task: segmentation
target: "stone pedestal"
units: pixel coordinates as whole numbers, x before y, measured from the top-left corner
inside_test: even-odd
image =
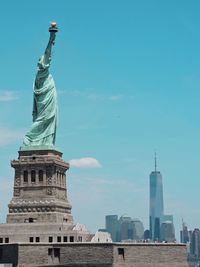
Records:
[[[85,242],[90,240],[90,235],[84,225],[78,224],[74,225],[71,210],[72,207],[68,200],[67,195],[66,172],[69,168],[69,164],[63,161],[61,152],[49,149],[47,150],[35,150],[19,151],[19,156],[17,160],[11,160],[11,166],[15,169],[13,197],[8,206],[9,207],[9,211],[6,224],[0,224],[0,243],[18,243],[22,242],[29,243],[53,243],[57,242],[61,243],[76,242]]]
[[[55,150],[37,150],[33,151],[19,151],[19,159],[11,161],[11,165],[15,170],[13,197],[9,205],[9,213],[7,216],[7,223],[40,223],[44,222],[53,223],[64,223],[73,224],[73,219],[71,213],[71,209],[72,207],[67,198],[66,179],[66,172],[69,168],[69,164],[62,160],[62,153]]]

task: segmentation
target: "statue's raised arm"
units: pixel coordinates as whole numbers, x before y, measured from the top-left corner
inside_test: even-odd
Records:
[[[49,29],[50,35],[48,43],[44,53],[40,58],[38,62],[38,67],[34,83],[33,116],[33,123],[31,129],[27,133],[24,138],[22,150],[31,149],[50,149],[54,148],[55,142],[57,123],[57,97],[55,84],[52,76],[49,72],[49,69],[51,61],[51,55],[52,47],[54,44],[57,30],[56,23],[51,23],[51,27]]]
[[[55,43],[56,34],[57,30],[56,24],[54,21],[52,24],[51,22],[51,27],[49,29],[50,35],[48,43],[44,53],[45,54],[41,56],[38,63],[38,68],[39,70],[43,70],[49,67],[50,66],[51,58],[52,47]]]
[[[49,63],[51,59],[51,55],[52,47],[55,43],[56,34],[57,30],[56,23],[51,23],[51,27],[49,29],[50,34],[49,41],[46,48],[44,55],[44,60],[45,64],[48,64]]]

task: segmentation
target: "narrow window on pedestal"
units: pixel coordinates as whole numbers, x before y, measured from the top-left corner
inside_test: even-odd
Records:
[[[24,171],[23,176],[24,183],[28,183],[28,171]]]
[[[63,184],[65,187],[66,181],[66,174],[64,174],[63,177]]]
[[[59,171],[59,185],[61,185],[61,173]]]
[[[32,170],[31,173],[31,182],[34,183],[36,182],[36,174],[35,170]]]
[[[57,178],[57,184],[59,184],[59,172],[57,170],[56,174]]]
[[[39,182],[41,182],[42,184],[43,180],[43,170],[39,170]]]
[[[63,187],[64,185],[64,174],[62,172],[61,177],[61,181]]]

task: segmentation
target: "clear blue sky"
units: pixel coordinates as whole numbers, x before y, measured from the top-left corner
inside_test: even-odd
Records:
[[[180,230],[182,217],[187,223],[189,228],[200,227],[199,222],[200,215],[199,202],[200,174],[200,15],[200,1],[170,0],[166,1],[154,0],[99,0],[21,1],[1,1],[0,13],[1,36],[0,49],[0,66],[1,70],[0,89],[0,222],[5,221],[8,203],[12,197],[13,171],[10,166],[10,160],[16,158],[24,134],[31,125],[32,101],[32,87],[38,58],[43,53],[48,37],[48,25],[51,20],[57,21],[59,29],[53,55],[51,70],[58,90],[60,118],[56,145],[63,151],[65,160],[70,160],[90,157],[89,166],[84,168],[72,167],[68,174],[68,194],[73,207],[72,211],[76,222],[84,223],[91,231],[104,227],[104,215],[109,214],[124,214],[141,219],[147,229],[149,209],[149,174],[153,168],[153,157],[155,148],[158,154],[158,167],[163,175],[165,212],[174,215],[176,229]],[[97,168],[98,163],[102,166]]]

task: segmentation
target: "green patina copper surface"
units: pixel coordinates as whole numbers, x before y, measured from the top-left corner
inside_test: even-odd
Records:
[[[39,60],[38,65],[33,91],[34,91],[33,102],[33,122],[30,130],[26,134],[23,141],[23,145],[20,150],[43,149],[55,149],[54,144],[55,146],[56,131],[58,118],[58,114],[57,97],[55,84],[52,76],[49,72],[49,70],[51,59],[51,50],[55,40],[55,30],[54,32],[50,32],[50,36],[48,44],[44,54]]]

